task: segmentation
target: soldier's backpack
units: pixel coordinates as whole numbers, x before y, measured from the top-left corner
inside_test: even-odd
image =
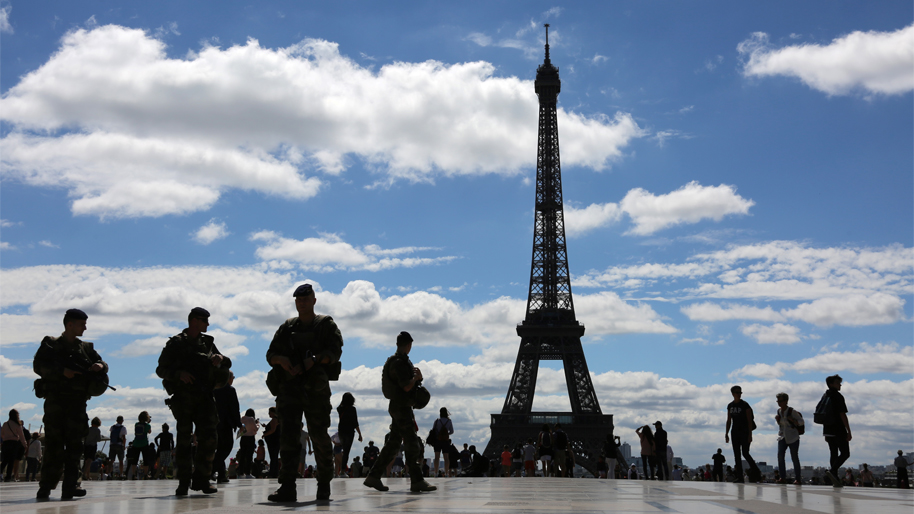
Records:
[[[825,392],[816,407],[814,414],[814,423],[824,425],[833,422],[834,414],[834,407],[828,392]]]

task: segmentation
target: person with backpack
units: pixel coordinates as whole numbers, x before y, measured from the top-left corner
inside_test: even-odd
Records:
[[[788,406],[789,394],[782,392],[776,395],[776,400],[779,407],[776,414],[775,419],[779,427],[778,440],[778,465],[779,477],[778,484],[788,484],[786,471],[785,458],[786,450],[790,448],[791,458],[794,465],[795,475],[794,485],[802,485],[801,468],[798,453],[800,442],[800,437],[805,431],[805,424],[801,413]]]
[[[428,438],[428,444],[432,445],[434,452],[434,456],[433,477],[438,477],[439,459],[442,453],[444,454],[444,469],[445,477],[449,476],[450,462],[448,449],[451,443],[450,439],[450,435],[454,433],[453,423],[449,418],[449,412],[446,407],[442,407],[439,412],[441,416],[434,422]]]
[[[823,434],[830,451],[830,468],[826,473],[835,488],[839,488],[843,486],[842,482],[837,478],[839,467],[849,458],[849,446],[852,436],[847,417],[847,408],[844,397],[840,392],[843,379],[837,374],[826,378],[827,389],[816,408],[813,420],[818,424],[823,424]]]
[[[553,456],[552,460],[555,471],[555,476],[560,477],[565,477],[568,471],[566,463],[566,452],[568,444],[567,434],[563,431],[560,423],[555,423],[553,431]]]
[[[549,477],[551,468],[550,464],[552,460],[553,452],[553,440],[551,431],[548,424],[543,424],[542,429],[538,437],[537,450],[539,457],[543,465],[543,477]]]
[[[741,398],[742,393],[740,385],[734,385],[731,389],[733,400],[727,407],[728,415],[726,423],[725,440],[728,444],[732,441],[735,460],[735,483],[744,483],[742,464],[742,460],[744,456],[749,466],[748,474],[750,481],[757,482],[761,477],[761,473],[754,460],[749,453],[750,446],[752,441],[752,432],[756,427],[754,420],[754,416],[751,406]]]

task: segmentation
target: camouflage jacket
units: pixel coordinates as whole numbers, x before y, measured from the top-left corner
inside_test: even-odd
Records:
[[[417,388],[415,385],[409,392],[403,389],[408,386],[414,375],[414,367],[407,354],[398,352],[387,359],[383,367],[382,374],[382,391],[385,397],[389,399],[391,406],[412,406],[415,402],[415,395]]]
[[[33,361],[33,371],[42,378],[48,393],[65,396],[72,396],[89,397],[88,393],[92,380],[87,369],[98,362],[104,367],[98,374],[105,375],[108,371],[108,366],[94,349],[93,343],[83,341],[77,338],[74,342],[70,343],[63,337],[46,336],[42,341]],[[65,377],[64,372],[65,367],[81,373],[69,379]]]
[[[211,394],[215,387],[223,385],[227,379],[232,363],[231,359],[221,354],[214,343],[214,338],[206,333],[192,340],[185,330],[169,339],[159,358],[156,374],[163,379],[163,385],[169,394],[174,394],[178,392],[202,392]],[[194,382],[188,385],[179,379],[182,372],[187,372],[194,376]],[[222,360],[218,368],[212,365],[211,358],[217,354],[222,356]]]
[[[266,355],[267,362],[272,366],[271,360],[277,356],[289,357],[293,364],[301,366],[308,357],[313,357],[316,364],[327,357],[328,363],[316,365],[306,372],[294,377],[279,366],[273,366],[273,373],[280,384],[271,384],[271,388],[277,386],[284,391],[288,387],[296,389],[305,386],[306,382],[321,382],[325,383],[338,378],[340,371],[340,361],[343,343],[341,332],[331,317],[326,315],[316,315],[313,321],[307,324],[301,321],[299,317],[294,317],[285,321],[276,331]],[[288,394],[297,394],[297,391],[288,390]]]

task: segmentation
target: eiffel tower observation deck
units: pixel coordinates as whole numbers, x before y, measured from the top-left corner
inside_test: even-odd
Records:
[[[513,376],[501,414],[492,414],[491,421],[492,436],[484,454],[491,458],[500,455],[505,444],[513,449],[516,443],[537,438],[543,424],[561,423],[573,447],[576,462],[595,475],[598,458],[607,434],[613,430],[612,415],[602,413],[587,366],[581,342],[585,328],[575,317],[565,238],[557,114],[557,99],[561,86],[559,71],[550,61],[547,26],[544,62],[537,69],[535,90],[539,98],[539,118],[534,232],[528,300],[525,319],[516,328],[521,340]],[[540,360],[562,360],[572,412],[532,412],[532,406]]]

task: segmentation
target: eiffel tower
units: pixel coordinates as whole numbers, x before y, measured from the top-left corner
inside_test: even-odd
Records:
[[[575,317],[566,250],[556,105],[561,83],[558,71],[549,58],[548,27],[546,23],[545,60],[537,69],[535,90],[539,98],[539,117],[535,216],[532,259],[528,300],[525,319],[516,329],[521,340],[513,376],[501,414],[491,414],[492,436],[483,455],[491,458],[499,456],[505,445],[513,449],[516,443],[536,438],[543,424],[561,423],[572,445],[576,462],[596,476],[597,461],[607,434],[611,433],[613,425],[612,415],[602,413],[593,387],[580,340],[586,329]],[[531,412],[540,360],[562,360],[572,412]]]

